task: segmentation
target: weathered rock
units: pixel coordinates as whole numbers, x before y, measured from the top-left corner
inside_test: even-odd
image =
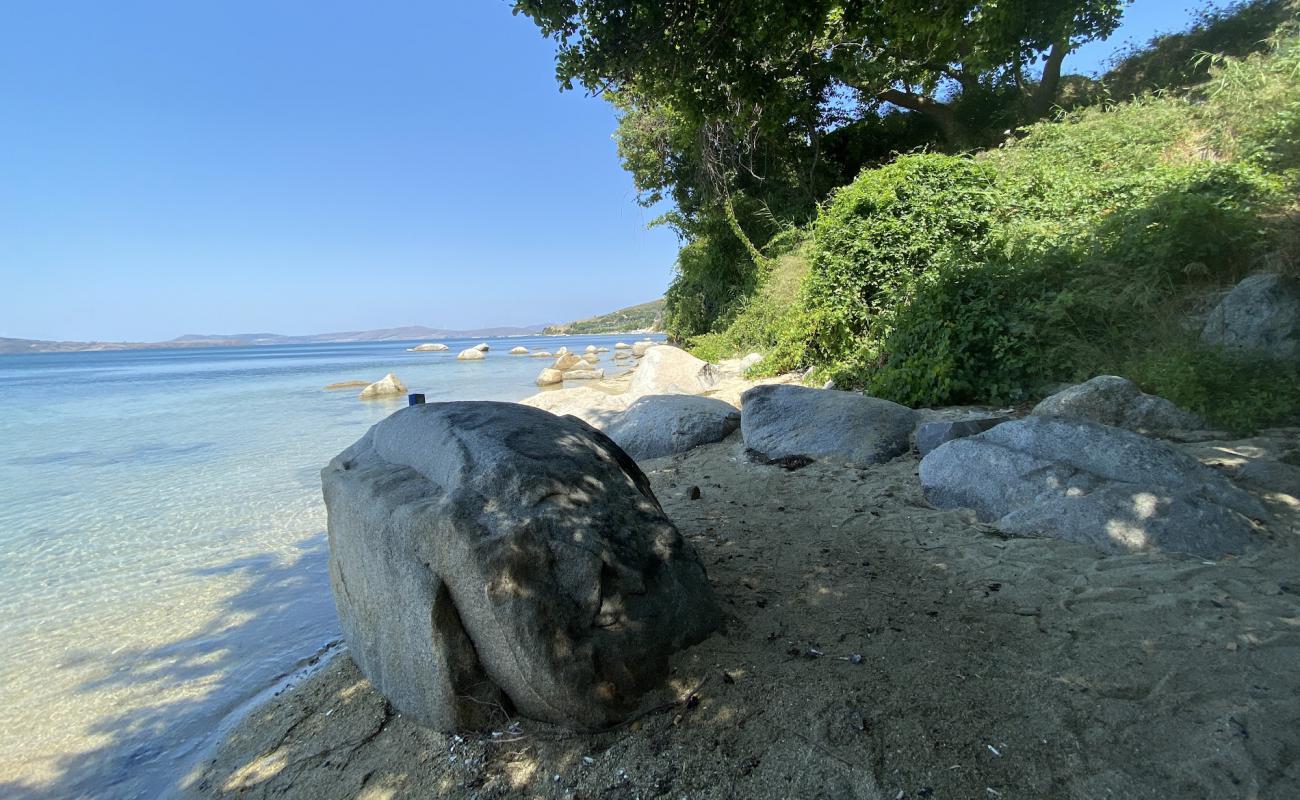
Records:
[[[574,369],[563,373],[564,380],[600,380],[604,379],[605,374],[603,369]]]
[[[406,386],[393,373],[389,373],[381,379],[368,385],[360,392],[359,397],[363,399],[367,399],[405,394],[407,390]]]
[[[768,461],[786,463],[810,460],[825,460],[857,466],[864,466],[884,462],[908,451],[910,436],[919,418],[915,411],[889,401],[848,392],[824,390],[786,384],[757,386],[742,394],[742,431],[746,448],[752,455]]]
[[[917,451],[923,456],[945,443],[956,439],[976,435],[1006,421],[1008,418],[996,417],[983,417],[958,420],[924,422],[917,427],[915,437]]]
[[[516,355],[524,355],[529,353],[528,348],[521,346],[514,346],[509,352],[509,354]]]
[[[588,353],[581,357],[585,361],[592,364],[599,363],[600,357],[598,353]]]
[[[928,501],[939,508],[968,507],[1006,533],[1049,536],[1089,544],[1111,553],[1156,550],[1187,553],[1210,558],[1243,551],[1250,542],[1253,526],[1248,518],[1262,518],[1266,513],[1257,501],[1209,467],[1169,445],[1124,429],[1053,417],[1033,416],[1001,424],[982,434],[949,442],[930,452],[920,463],[920,479]]]
[[[598,351],[595,345],[589,345],[585,347],[585,352],[590,353],[594,353]]]
[[[615,349],[622,350],[631,349],[631,345],[623,342],[619,342],[614,345]]]
[[[637,461],[667,456],[724,439],[740,426],[740,414],[733,406],[716,399],[685,395],[650,395],[639,398],[603,429],[605,433]]]
[[[1206,343],[1250,355],[1289,360],[1300,360],[1300,281],[1272,274],[1250,276],[1232,289],[1211,313],[1202,331],[1202,338]]]
[[[764,357],[758,353],[749,353],[739,361],[738,368],[743,372],[747,370],[761,362]]]
[[[577,368],[584,368],[585,362],[578,355],[570,353],[565,353],[558,356],[552,367],[561,371],[566,371]]]
[[[552,368],[544,368],[539,374],[536,380],[537,386],[544,386],[562,383],[564,379],[564,374],[559,370]]]
[[[537,358],[548,358],[552,357],[552,353],[548,351],[536,351],[529,353],[530,357]]]
[[[1300,467],[1280,461],[1264,459],[1251,459],[1239,467],[1233,475],[1236,480],[1248,486],[1276,495],[1284,495],[1294,502],[1300,501]]]
[[[646,350],[627,391],[634,397],[655,394],[698,394],[715,385],[719,379],[718,369],[678,348],[666,345],[659,345]]]
[[[620,361],[634,358],[633,353],[626,351],[617,351],[614,355],[614,359]]]
[[[596,352],[600,353],[609,352],[610,348],[602,346],[596,348]]]
[[[605,436],[582,422],[511,403],[458,402],[417,405],[392,414],[332,461],[322,472],[330,546],[330,576],[344,637],[361,672],[403,713],[441,731],[483,726],[502,695],[524,716],[578,729],[595,729],[620,721],[635,708],[641,695],[666,678],[668,654],[706,638],[720,622],[720,611],[698,557],[663,512],[638,466]]]
[[[462,351],[457,356],[457,360],[481,360],[485,358],[485,351],[476,347],[472,347]]]
[[[615,395],[586,386],[576,386],[542,392],[521,400],[520,403],[547,411],[558,416],[572,415],[597,428],[602,430],[627,408],[629,400],[622,395]]]
[[[408,352],[428,352],[445,351],[449,349],[447,345],[440,343],[424,343],[412,348],[408,348]]]
[[[491,349],[487,343],[480,343],[473,348],[485,353]]]
[[[650,348],[656,346],[656,343],[652,341],[640,341],[642,342],[637,342],[632,345],[632,352],[637,357],[643,357]]]
[[[1077,385],[1069,387],[1042,400],[1030,413],[1041,416],[1053,416],[1088,421],[1138,431],[1160,431],[1204,428],[1205,424],[1199,416],[1179,408],[1167,399],[1142,393],[1130,380],[1116,376],[1099,376]]]

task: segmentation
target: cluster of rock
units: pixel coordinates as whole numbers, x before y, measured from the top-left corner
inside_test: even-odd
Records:
[[[603,380],[606,375],[605,370],[598,367],[602,353],[610,352],[608,347],[588,345],[582,354],[570,353],[567,347],[561,347],[556,352],[556,360],[552,365],[542,370],[536,378],[536,384],[541,387],[556,386],[568,381],[580,381]],[[619,364],[632,357],[627,351],[629,346],[623,343],[616,344],[615,363]]]
[[[402,712],[431,727],[446,731],[487,726],[494,709],[511,708],[526,716],[578,729],[598,729],[620,721],[635,709],[644,692],[664,681],[669,654],[706,638],[720,624],[721,612],[697,555],[662,510],[641,470],[607,437],[581,421],[512,403],[456,402],[414,406],[395,413],[330,462],[321,474],[328,517],[331,583],[345,639],[360,670]]]

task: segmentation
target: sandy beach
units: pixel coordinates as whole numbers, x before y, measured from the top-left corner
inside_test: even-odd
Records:
[[[1047,798],[1296,797],[1300,787],[1300,503],[1286,495],[1257,492],[1273,515],[1246,556],[1217,562],[1160,554],[1111,555],[1053,539],[1008,538],[963,510],[936,511],[922,498],[915,453],[866,470],[816,463],[794,471],[749,462],[738,433],[723,442],[642,464],[663,507],[698,551],[728,615],[725,631],[673,657],[671,677],[632,720],[605,732],[582,735],[518,718],[479,734],[444,735],[419,727],[393,711],[342,652],[250,713],[184,780],[187,797],[450,798]],[[1246,442],[1198,441],[1179,445],[1208,463],[1229,469],[1252,457],[1295,456],[1300,429],[1269,430]]]

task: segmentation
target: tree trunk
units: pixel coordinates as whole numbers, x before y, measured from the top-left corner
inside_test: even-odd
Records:
[[[955,116],[951,106],[926,96],[894,89],[888,89],[878,94],[876,99],[893,104],[902,108],[924,114],[934,120],[939,127],[947,143],[954,146],[961,146],[963,139],[963,131]]]
[[[1061,68],[1064,57],[1068,54],[1070,48],[1067,42],[1058,42],[1053,44],[1046,60],[1042,77],[1030,98],[1030,105],[1029,109],[1032,121],[1039,119],[1047,114],[1056,100],[1060,88]]]

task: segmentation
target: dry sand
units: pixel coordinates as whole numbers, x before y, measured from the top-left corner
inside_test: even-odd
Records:
[[[815,464],[794,472],[745,462],[738,435],[724,442],[644,465],[665,508],[698,550],[730,616],[726,631],[675,657],[668,687],[647,700],[644,717],[606,733],[577,735],[526,720],[502,721],[496,735],[445,736],[422,729],[389,709],[343,654],[251,713],[187,779],[191,797],[424,798],[1080,798],[1297,798],[1300,788],[1300,502],[1275,494],[1265,498],[1277,515],[1249,556],[1216,563],[1163,555],[1101,556],[1087,547],[1048,539],[1007,539],[960,511],[934,511],[922,499],[913,455],[865,471]],[[1248,452],[1296,452],[1300,433],[1291,429],[1253,440]],[[1186,445],[1205,460],[1230,465],[1243,452],[1225,443]]]

